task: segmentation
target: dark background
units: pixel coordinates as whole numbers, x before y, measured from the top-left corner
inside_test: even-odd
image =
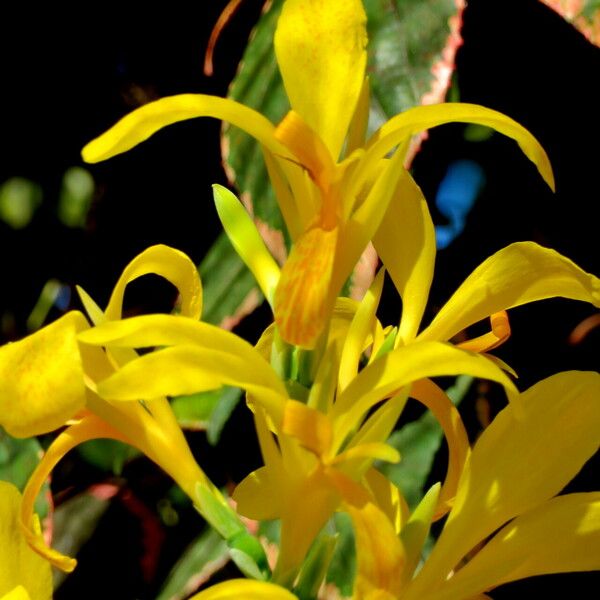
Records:
[[[224,95],[263,2],[247,0],[216,48],[215,76],[208,78],[201,73],[206,38],[225,2],[200,2],[192,9],[182,2],[157,11],[145,5],[130,13],[95,3],[78,10],[63,8],[1,7],[0,50],[1,107],[0,182],[17,175],[39,182],[44,191],[44,202],[27,228],[16,232],[0,221],[1,282],[0,313],[13,315],[1,332],[6,340],[25,334],[25,320],[49,277],[82,285],[102,305],[124,265],[143,248],[158,242],[176,246],[199,262],[220,230],[212,203],[210,184],[225,181],[219,154],[219,122],[201,119],[172,126],[128,154],[89,168],[96,182],[96,195],[86,228],[69,230],[58,221],[55,210],[62,175],[68,167],[81,164],[79,152],[83,145],[143,101],[185,91]],[[597,116],[600,94],[594,86],[600,67],[600,52],[558,16],[535,0],[471,0],[464,16],[463,43],[457,58],[457,79],[462,101],[475,102],[504,112],[528,128],[546,148],[556,173],[557,193],[553,195],[513,142],[496,135],[484,143],[465,142],[463,126],[447,126],[433,131],[414,164],[414,172],[427,197],[432,199],[449,163],[458,158],[473,158],[484,168],[488,183],[468,219],[466,231],[446,250],[439,253],[428,315],[432,315],[460,282],[482,260],[511,241],[533,240],[561,251],[588,271],[600,273],[597,245],[598,152],[595,145],[600,133]],[[154,597],[157,587],[185,543],[199,531],[198,518],[184,513],[180,525],[169,532],[154,575],[145,581],[139,570],[139,526],[131,523],[125,502],[116,502],[101,524],[98,544],[85,547],[78,570],[58,598],[111,596],[115,598]],[[581,303],[553,300],[511,311],[512,338],[497,353],[519,371],[521,389],[561,369],[598,369],[598,330],[574,347],[567,343],[569,332],[595,309]],[[238,480],[259,462],[245,414],[240,410],[226,429],[223,447],[215,451],[196,433],[192,443],[218,484]],[[128,484],[151,508],[167,487],[165,479],[144,461],[135,461],[126,473]],[[592,575],[564,575],[504,587],[493,597],[514,598],[518,590],[543,596],[563,585],[593,585]],[[63,475],[55,475],[55,486],[84,486],[97,476],[72,459]],[[146,283],[134,287],[130,301],[155,310],[171,299],[163,289],[149,298]],[[587,466],[572,489],[598,488],[597,462]],[[253,324],[244,323],[243,332],[253,340],[270,316],[262,309]],[[381,310],[388,323],[398,316],[391,294]],[[489,398],[494,413],[503,401],[492,392]],[[243,446],[244,463],[238,463]]]

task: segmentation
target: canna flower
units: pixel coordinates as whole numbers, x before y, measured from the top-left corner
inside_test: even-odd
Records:
[[[78,334],[90,328],[90,324],[80,311],[71,311],[53,323],[22,340],[0,348],[0,423],[12,436],[25,437],[48,433],[60,427],[67,426],[55,439],[32,475],[24,491],[20,517],[25,537],[34,549],[56,566],[66,571],[72,571],[77,562],[47,547],[38,528],[32,527],[33,505],[41,487],[51,471],[64,454],[82,442],[97,438],[116,439],[136,447],[172,476],[210,523],[229,540],[245,540],[245,530],[219,492],[208,479],[195,461],[167,400],[164,396],[148,396],[121,403],[113,398],[98,396],[96,384],[137,357],[136,353],[116,346],[90,347],[79,343]],[[162,276],[176,287],[180,295],[180,319],[196,323],[202,309],[202,289],[195,265],[185,254],[168,247],[152,246],[138,256],[125,268],[112,293],[107,309],[103,312],[82,289],[80,294],[92,322],[96,324],[120,322],[123,297],[128,282],[150,273]],[[255,558],[260,559],[260,550]]]
[[[553,188],[553,176],[546,154],[532,135],[514,121],[498,112],[470,104],[445,104],[413,108],[392,118],[365,141],[369,107],[369,88],[366,73],[366,16],[360,0],[287,0],[283,6],[274,38],[275,52],[291,108],[277,127],[259,113],[232,100],[203,95],[178,95],[149,103],[126,116],[112,128],[84,148],[82,155],[87,162],[101,161],[134,147],[166,125],[187,119],[204,116],[219,118],[241,128],[259,141],[286,226],[292,239],[292,248],[274,293],[273,308],[280,335],[286,342],[308,349],[314,348],[325,331],[339,292],[367,244],[374,236],[382,220],[387,220],[403,210],[403,189],[396,187],[404,172],[403,164],[411,137],[424,130],[448,122],[469,122],[487,125],[516,140],[527,157],[534,162],[546,182]],[[397,147],[392,159],[384,158]]]
[[[543,380],[522,394],[522,413],[518,415],[511,404],[500,412],[476,443],[462,473],[454,505],[433,550],[415,575],[423,543],[429,529],[436,490],[432,489],[408,519],[399,536],[378,507],[358,495],[347,506],[356,531],[358,567],[354,598],[358,600],[376,599],[421,600],[467,600],[487,597],[485,593],[502,584],[537,575],[600,569],[600,492],[557,495],[596,451],[600,437],[600,414],[597,407],[600,394],[600,374],[589,372],[564,372]],[[397,560],[380,560],[395,556]]]
[[[290,356],[278,345],[276,328],[268,328],[255,350],[232,334],[215,328],[212,336],[202,332],[214,330],[205,324],[169,315],[150,315],[100,325],[79,334],[84,344],[117,346],[129,349],[159,346],[164,348],[135,359],[97,385],[99,395],[124,401],[135,398],[193,393],[215,384],[206,376],[206,368],[224,384],[245,388],[254,415],[265,466],[248,476],[233,493],[241,513],[255,519],[282,519],[281,551],[274,575],[276,582],[291,585],[314,538],[334,511],[353,496],[353,485],[376,504],[388,506],[389,519],[399,527],[407,511],[399,492],[372,468],[373,460],[397,461],[397,453],[384,443],[410,395],[431,409],[444,430],[450,451],[448,473],[432,507],[434,519],[442,518],[454,504],[462,471],[470,452],[467,436],[455,406],[429,378],[444,375],[469,374],[503,384],[515,412],[522,410],[518,391],[502,369],[508,367],[485,353],[508,336],[507,318],[494,316],[492,332],[456,347],[445,342],[457,331],[486,316],[516,305],[556,295],[599,303],[600,281],[558,254],[531,243],[514,244],[482,264],[461,287],[429,327],[416,334],[428,290],[435,249],[432,224],[421,192],[406,172],[401,179],[406,187],[403,221],[411,233],[403,237],[403,263],[391,263],[390,271],[403,296],[405,306],[399,328],[384,330],[375,315],[383,282],[383,270],[361,303],[339,298],[328,326],[328,340],[318,359],[302,365],[302,353],[297,351]],[[281,275],[246,211],[232,193],[215,185],[216,206],[230,240],[253,272],[269,302]],[[361,369],[362,355],[370,347],[367,365]],[[423,250],[418,252],[417,239]]]
[[[0,481],[0,600],[49,600],[52,595],[52,579],[50,565],[30,548],[19,526],[19,509],[21,502],[21,497],[16,487],[6,481]],[[35,521],[33,526],[39,529],[39,522]]]

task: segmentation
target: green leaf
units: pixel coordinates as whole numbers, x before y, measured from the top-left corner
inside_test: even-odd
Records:
[[[239,388],[229,387],[224,387],[220,389],[174,398],[172,402],[172,407],[179,424],[185,428],[195,430],[206,430],[208,442],[212,445],[217,445],[223,428],[241,397],[242,393]]]
[[[179,600],[187,597],[219,570],[229,561],[229,551],[226,543],[214,529],[207,529],[188,546],[170,572],[162,588],[157,596],[157,600]]]
[[[0,427],[0,480],[11,482],[22,492],[31,474],[38,464],[43,453],[42,447],[36,438],[27,438],[23,439],[13,438]],[[35,503],[35,510],[41,518],[47,517],[51,509],[48,502],[49,494],[49,486],[46,481]]]
[[[377,465],[379,470],[399,487],[411,509],[417,506],[423,496],[425,483],[430,472],[436,454],[441,444],[443,437],[442,429],[431,412],[427,411],[421,418],[406,425],[401,429],[390,436],[388,443],[399,451],[402,458],[398,464],[381,463]],[[472,382],[473,378],[469,376],[459,376],[453,386],[445,391],[456,405],[461,400],[467,392]]]
[[[250,271],[238,256],[226,235],[222,233],[210,249],[200,265],[199,269],[203,284],[203,321],[222,326],[230,329],[242,318],[262,303],[263,298]]]
[[[121,475],[124,464],[136,456],[140,455],[140,451],[126,444],[116,440],[106,439],[98,439],[85,442],[77,447],[79,454],[90,464],[101,470],[112,473],[117,476]]]
[[[560,15],[583,34],[589,41],[597,46],[600,46],[600,0],[580,0],[576,1],[560,0],[540,0],[545,4],[551,8]]]
[[[329,571],[326,579],[328,583],[334,584],[339,590],[342,596],[348,597],[352,596],[355,575],[356,571],[355,538],[351,519],[349,515],[345,513],[335,513],[334,518],[335,528],[338,533],[337,542],[330,565]]]

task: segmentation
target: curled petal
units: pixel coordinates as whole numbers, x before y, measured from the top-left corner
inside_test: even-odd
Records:
[[[32,527],[34,520],[34,503],[43,484],[52,470],[67,452],[76,446],[91,439],[108,438],[130,443],[126,438],[102,420],[94,416],[88,416],[78,423],[68,428],[59,435],[50,446],[31,476],[24,490],[20,513],[20,519],[22,530],[31,548],[56,567],[66,572],[71,572],[75,567],[77,563],[75,559],[67,557],[46,545],[40,531]]]
[[[182,315],[199,320],[202,308],[202,288],[197,268],[187,255],[180,251],[165,245],[156,245],[150,247],[138,255],[126,266],[113,291],[105,313],[108,320],[117,320],[121,318],[123,299],[127,284],[144,275],[153,274],[163,277],[175,286],[179,292],[181,300],[181,311]]]
[[[463,422],[457,409],[445,393],[429,379],[423,379],[413,384],[410,395],[421,402],[430,409],[442,428],[447,442],[449,451],[448,468],[444,484],[440,493],[437,507],[433,518],[440,518],[450,510],[451,505],[458,488],[458,484],[466,461],[470,453],[470,447],[468,437]]]
[[[475,269],[460,286],[426,329],[418,336],[418,340],[446,340],[470,325],[504,310],[538,300],[554,297],[561,297],[589,302],[600,308],[600,279],[584,271],[570,260],[553,250],[542,247],[532,242],[519,242],[510,245],[491,256]]]
[[[512,119],[497,111],[473,104],[463,103],[445,103],[440,104],[415,107],[397,115],[385,123],[369,140],[367,154],[360,171],[354,175],[360,181],[376,162],[385,156],[391,148],[415,134],[445,123],[456,122],[481,124],[492,128],[516,141],[525,155],[534,163],[550,188],[554,190],[554,179],[551,166],[547,154],[539,143],[529,131]]]
[[[274,126],[266,117],[247,107],[232,100],[208,95],[183,94],[165,98],[146,104],[127,115],[106,132],[85,146],[82,152],[83,161],[93,163],[102,161],[129,150],[150,137],[165,126],[182,121],[199,117],[212,117],[226,121],[241,128],[267,147],[272,153],[293,158],[287,149],[274,138]]]

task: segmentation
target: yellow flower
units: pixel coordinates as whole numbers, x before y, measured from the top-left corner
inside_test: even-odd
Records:
[[[411,344],[397,349],[374,361],[342,389],[338,383],[340,362],[348,362],[345,348],[352,348],[365,310],[374,310],[379,295],[375,293],[366,298],[358,309],[352,301],[340,300],[331,325],[328,345],[311,388],[301,402],[301,385],[297,385],[298,399],[290,399],[290,391],[267,361],[273,338],[273,327],[269,328],[256,350],[229,332],[181,317],[166,315],[150,315],[101,324],[80,333],[79,338],[86,345],[131,348],[158,346],[162,348],[131,361],[97,384],[97,392],[102,397],[123,401],[144,397],[185,394],[219,385],[237,386],[247,391],[249,404],[253,410],[265,465],[241,483],[234,495],[241,513],[256,519],[277,518],[282,520],[281,549],[275,575],[276,581],[286,584],[292,583],[315,536],[341,502],[340,481],[355,481],[380,500],[387,496],[390,510],[400,516],[403,504],[397,491],[370,467],[374,459],[398,460],[397,452],[384,443],[404,405],[410,384],[425,377],[466,373],[500,382],[512,396],[517,390],[501,369],[484,357],[436,341]],[[452,497],[468,448],[467,438],[455,408],[441,390],[432,384],[422,392],[414,393],[438,416],[448,438],[451,451],[451,466],[444,490],[446,499]],[[339,404],[356,403],[358,410],[340,411]],[[374,405],[391,397],[367,419],[366,415]],[[360,344],[369,343],[367,334]],[[380,287],[382,275],[375,281]],[[271,431],[278,437],[275,443]]]
[[[358,571],[354,595],[355,599],[448,600],[471,600],[501,584],[537,575],[600,569],[600,492],[557,495],[596,451],[600,432],[598,401],[600,394],[600,374],[589,372],[564,372],[544,380],[522,394],[523,414],[517,416],[511,405],[500,412],[476,443],[462,474],[455,503],[432,552],[415,576],[415,571],[431,519],[434,490],[427,495],[397,536],[392,525],[375,505],[359,497],[347,505],[357,533]],[[394,563],[378,559],[389,555],[401,557]]]
[[[0,600],[49,600],[52,595],[52,581],[50,565],[29,547],[19,525],[19,508],[21,500],[18,490],[12,484],[0,480]],[[39,527],[39,523],[35,522],[34,526]]]
[[[231,522],[231,510],[195,461],[167,400],[164,396],[144,396],[129,402],[119,402],[112,398],[98,396],[96,383],[138,357],[135,352],[113,345],[104,349],[83,345],[78,340],[78,334],[91,326],[79,311],[71,311],[52,324],[22,340],[0,348],[0,423],[11,435],[22,437],[43,434],[67,425],[50,446],[26,486],[21,507],[21,519],[26,537],[33,548],[61,569],[71,571],[77,562],[46,547],[40,532],[31,528],[34,501],[47,476],[64,454],[80,443],[95,438],[113,438],[137,447],[173,477],[208,520],[214,523],[216,513],[222,513],[216,527],[230,537],[244,529],[238,521]],[[182,253],[166,246],[153,246],[136,257],[125,269],[114,289],[106,311],[102,312],[84,292],[80,292],[91,319],[96,323],[115,323],[121,318],[121,308],[126,285],[134,279],[150,273],[160,275],[175,285],[180,294],[181,319],[196,322],[200,315],[202,304],[202,290],[195,264]]]
[[[414,108],[392,118],[365,142],[369,105],[369,85],[365,76],[367,40],[364,9],[360,0],[286,0],[278,23],[274,40],[276,56],[292,109],[277,127],[260,114],[234,101],[205,95],[182,95],[162,99],[139,108],[83,149],[83,158],[90,163],[100,161],[130,149],[166,125],[194,117],[208,116],[222,119],[245,130],[261,143],[266,163],[293,246],[274,294],[273,302],[275,318],[284,341],[305,348],[314,348],[326,327],[340,289],[381,222],[388,219],[385,208],[395,214],[403,210],[402,189],[397,190],[398,181],[404,171],[402,165],[411,136],[428,128],[452,121],[480,123],[492,127],[517,141],[528,158],[534,162],[549,185],[553,186],[552,172],[545,152],[531,134],[511,119],[495,111],[468,104],[446,104]],[[384,157],[399,146],[391,161]]]

